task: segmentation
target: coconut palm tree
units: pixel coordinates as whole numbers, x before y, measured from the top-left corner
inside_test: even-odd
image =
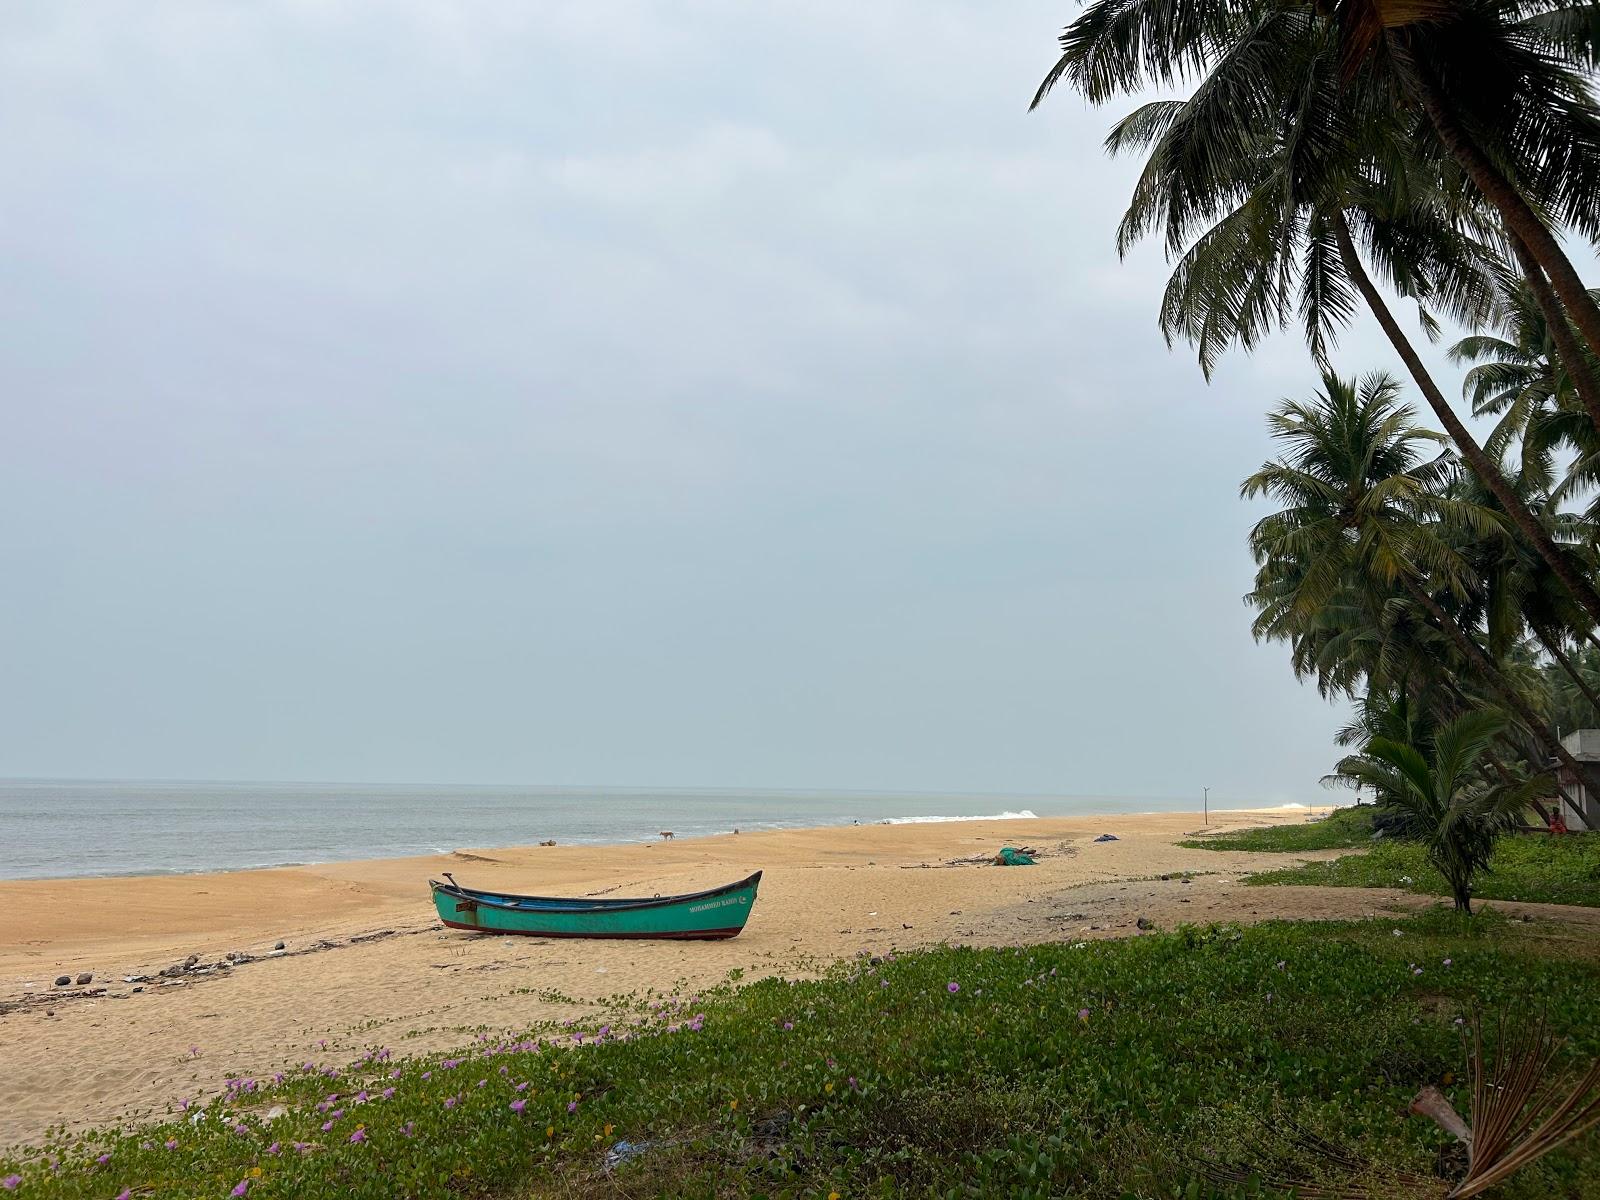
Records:
[[[1586,289],[1552,229],[1558,220],[1592,239],[1600,230],[1600,116],[1586,75],[1594,53],[1592,5],[1508,3],[1504,0],[1456,0],[1420,5],[1413,0],[1342,0],[1338,14],[1345,60],[1353,71],[1358,61],[1395,82],[1398,95],[1424,112],[1434,134],[1501,218],[1508,233],[1545,277],[1593,353],[1600,353],[1600,305]],[[1546,311],[1552,325],[1562,320],[1560,311]]]
[[[1189,37],[1149,19],[1147,57],[1129,60],[1123,16],[1155,13],[1163,0],[1099,0],[1063,36],[1064,54],[1034,103],[1064,74],[1096,100],[1134,82],[1204,75],[1188,99],[1147,102],[1115,127],[1106,144],[1114,152],[1138,148],[1149,155],[1118,233],[1119,248],[1161,229],[1170,252],[1180,255],[1160,309],[1163,333],[1193,340],[1206,370],[1230,343],[1250,347],[1298,313],[1314,356],[1323,364],[1334,333],[1352,316],[1358,296],[1372,312],[1470,468],[1483,479],[1536,551],[1599,624],[1600,592],[1520,501],[1496,462],[1454,412],[1368,273],[1356,244],[1358,237],[1394,287],[1470,323],[1490,314],[1509,270],[1481,240],[1490,234],[1459,201],[1459,188],[1415,146],[1408,123],[1384,109],[1368,77],[1342,78],[1339,27],[1303,6],[1269,5],[1253,24],[1230,15],[1223,48],[1197,43],[1189,60],[1148,62],[1164,36]]]
[[[1474,333],[1449,346],[1447,353],[1452,362],[1474,364],[1464,377],[1462,391],[1477,416],[1496,416],[1500,420],[1484,446],[1489,453],[1502,457],[1514,444],[1521,443],[1523,476],[1536,478],[1545,491],[1553,486],[1550,430],[1540,437],[1536,429],[1549,414],[1579,408],[1579,380],[1596,374],[1600,360],[1580,349],[1567,356],[1558,351],[1557,327],[1550,324],[1525,279],[1509,283],[1487,332]],[[1561,436],[1588,437],[1580,421],[1561,430]]]
[[[1589,296],[1552,231],[1558,222],[1590,238],[1600,234],[1600,120],[1586,75],[1596,56],[1592,5],[1498,0],[1315,0],[1311,4],[1282,0],[1196,5],[1180,0],[1095,0],[1060,36],[1061,53],[1034,95],[1034,107],[1064,78],[1096,105],[1115,95],[1198,84],[1218,98],[1205,120],[1193,122],[1185,134],[1203,157],[1240,162],[1251,133],[1317,79],[1294,71],[1308,54],[1334,57],[1341,96],[1340,120],[1319,125],[1299,145],[1315,156],[1320,142],[1395,123],[1409,129],[1409,145],[1420,158],[1446,157],[1467,178],[1472,194],[1491,210],[1565,307],[1592,351],[1600,353],[1600,306]],[[1206,188],[1182,198],[1184,203],[1205,203]]]
[[[1381,801],[1408,813],[1410,830],[1424,840],[1429,860],[1447,880],[1456,910],[1471,916],[1472,877],[1487,868],[1498,836],[1512,828],[1532,801],[1548,793],[1552,781],[1545,775],[1497,777],[1488,767],[1493,744],[1509,723],[1504,713],[1491,709],[1478,709],[1459,716],[1433,731],[1424,742],[1377,736],[1368,740],[1361,752],[1340,762],[1337,773],[1375,791]]]
[[[1414,411],[1400,402],[1398,383],[1380,372],[1357,382],[1326,373],[1321,391],[1309,402],[1283,401],[1267,420],[1284,451],[1240,485],[1244,498],[1270,497],[1284,506],[1260,520],[1249,534],[1258,568],[1257,587],[1247,601],[1269,601],[1272,636],[1325,628],[1328,607],[1355,594],[1370,612],[1378,596],[1398,590],[1414,605],[1430,627],[1451,642],[1462,664],[1496,695],[1546,751],[1581,779],[1582,768],[1553,734],[1520,683],[1479,644],[1473,631],[1449,610],[1478,586],[1469,561],[1454,544],[1463,528],[1484,539],[1506,535],[1503,519],[1492,510],[1451,495],[1446,485],[1457,467],[1447,452],[1424,459],[1423,448],[1437,448],[1444,436],[1414,425]]]

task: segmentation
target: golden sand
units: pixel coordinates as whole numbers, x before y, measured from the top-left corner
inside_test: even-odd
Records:
[[[179,1098],[209,1095],[230,1075],[264,1076],[286,1065],[347,1061],[360,1049],[383,1044],[400,1053],[456,1047],[485,1031],[519,1031],[533,1021],[592,1013],[604,997],[637,990],[706,987],[730,975],[795,974],[853,952],[953,942],[981,945],[1132,935],[1141,916],[1167,927],[1180,921],[1370,913],[1394,894],[1330,889],[1240,890],[1237,874],[1287,857],[1183,849],[1174,842],[1202,829],[1198,813],[809,829],[617,846],[532,847],[218,874],[0,883],[0,1145],[37,1137],[52,1123],[84,1124],[169,1111]],[[537,894],[667,895],[729,882],[760,868],[766,875],[744,934],[725,942],[587,941],[485,936],[443,929],[432,908],[425,880],[448,870],[469,886]],[[255,960],[182,979],[123,982],[196,956],[212,964],[232,950]],[[1037,867],[1004,869],[967,862],[1009,843],[1042,851]],[[1210,829],[1302,820],[1306,809],[1211,814]],[[55,988],[57,975],[93,972],[91,987]],[[1159,876],[1208,871],[1190,882]],[[540,998],[557,991],[574,1003]],[[1121,840],[1096,844],[1103,831]]]

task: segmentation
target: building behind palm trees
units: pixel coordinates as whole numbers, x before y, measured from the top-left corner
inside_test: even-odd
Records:
[[[1586,778],[1576,778],[1566,766],[1559,769],[1558,778],[1562,795],[1560,799],[1561,813],[1571,829],[1600,829],[1600,729],[1577,729],[1563,738],[1562,744],[1578,762],[1584,765]]]

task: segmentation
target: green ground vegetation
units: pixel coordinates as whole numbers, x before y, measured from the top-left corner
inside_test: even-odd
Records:
[[[1475,875],[1473,891],[1476,898],[1593,906],[1600,906],[1600,833],[1551,836],[1539,834],[1504,837],[1497,842],[1488,869]],[[1253,884],[1311,884],[1333,886],[1398,888],[1433,895],[1450,894],[1442,875],[1428,862],[1422,844],[1410,841],[1380,842],[1364,853],[1253,874],[1246,881]]]
[[[1370,804],[1337,809],[1322,819],[1274,827],[1256,827],[1182,841],[1179,845],[1190,848],[1239,851],[1278,852],[1307,851],[1364,846],[1371,842],[1373,830],[1372,820],[1374,809]]]
[[[1419,1085],[1439,1084],[1465,1112],[1463,1025],[1477,1009],[1546,1010],[1572,1061],[1600,1052],[1592,1000],[1600,991],[1600,963],[1580,939],[1538,938],[1489,909],[1468,923],[1443,910],[1392,921],[1185,928],[1125,941],[982,950],[946,948],[844,962],[818,981],[766,980],[697,997],[627,1001],[608,1025],[541,1030],[452,1056],[393,1060],[377,1049],[353,1063],[299,1065],[279,1082],[234,1080],[228,1094],[160,1125],[61,1136],[0,1161],[19,1198],[130,1196],[281,1197],[792,1196],[1211,1198],[1278,1193],[1210,1182],[1207,1164],[1272,1162],[1300,1177],[1350,1181],[1350,1173],[1297,1146],[1292,1131],[1303,1128],[1380,1167],[1426,1174],[1457,1164],[1442,1132],[1404,1111]],[[1592,1135],[1530,1168],[1498,1194],[1513,1198],[1600,1194],[1600,1136]]]

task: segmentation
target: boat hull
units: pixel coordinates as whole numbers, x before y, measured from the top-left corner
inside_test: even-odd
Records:
[[[755,900],[761,875],[759,871],[748,879],[706,892],[641,900],[592,901],[503,895],[432,882],[433,898],[440,920],[448,927],[476,932],[551,937],[616,939],[727,939],[738,935],[743,929]]]

